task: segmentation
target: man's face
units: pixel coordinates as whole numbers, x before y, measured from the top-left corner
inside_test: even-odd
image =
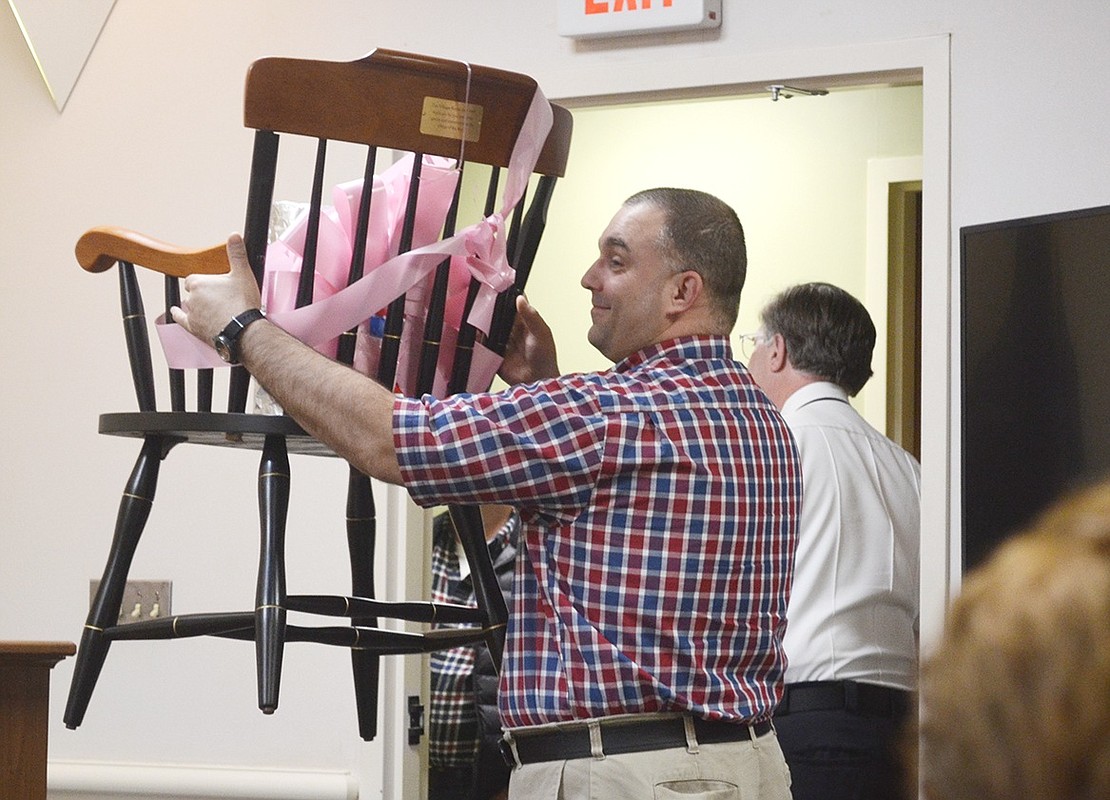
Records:
[[[617,362],[643,348],[660,340],[669,323],[667,303],[672,293],[675,274],[663,261],[658,239],[664,223],[664,212],[648,202],[621,207],[599,239],[599,257],[581,278],[581,283],[592,295],[591,326],[588,333],[588,341],[613,362]]]

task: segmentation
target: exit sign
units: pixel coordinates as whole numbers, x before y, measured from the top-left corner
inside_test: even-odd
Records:
[[[576,38],[625,35],[720,27],[722,0],[558,0],[558,19],[557,28],[559,35]]]

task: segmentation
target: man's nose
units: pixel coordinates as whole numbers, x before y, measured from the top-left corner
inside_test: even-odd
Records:
[[[593,291],[597,285],[594,279],[596,263],[595,261],[585,272],[580,280],[580,285],[587,290]]]

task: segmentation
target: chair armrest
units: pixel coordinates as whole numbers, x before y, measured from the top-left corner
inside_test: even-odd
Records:
[[[175,277],[184,277],[192,273],[218,274],[230,271],[225,244],[202,250],[187,250],[120,227],[106,226],[91,229],[81,236],[75,248],[75,255],[82,268],[91,272],[101,272],[109,269],[118,261],[124,261]]]

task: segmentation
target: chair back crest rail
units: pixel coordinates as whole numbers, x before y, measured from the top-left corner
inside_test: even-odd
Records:
[[[376,734],[378,655],[426,652],[484,640],[499,663],[507,614],[487,548],[478,508],[460,506],[449,509],[475,579],[478,608],[426,601],[376,599],[374,585],[375,511],[369,478],[351,468],[347,494],[346,529],[351,567],[351,593],[344,595],[288,595],[283,543],[289,487],[289,453],[335,456],[285,415],[246,413],[250,375],[241,367],[229,368],[226,411],[213,411],[214,370],[169,368],[165,383],[169,409],[159,406],[148,319],[136,266],[164,275],[158,314],[180,303],[179,279],[191,273],[218,274],[229,269],[224,244],[193,251],[120,227],[99,227],[84,233],[76,247],[77,262],[88,272],[103,272],[117,264],[124,332],[138,411],[102,414],[99,432],[142,439],[141,451],[123,492],[108,560],[83,633],[65,716],[67,728],[81,724],[111,641],[208,635],[256,641],[259,707],[268,714],[277,708],[283,643],[297,640],[351,648],[360,735],[369,740]],[[526,76],[478,65],[380,49],[352,63],[266,57],[251,65],[245,82],[244,123],[255,130],[243,231],[251,268],[261,287],[265,277],[281,139],[292,135],[316,140],[310,179],[304,182],[308,198],[296,307],[313,303],[321,236],[329,142],[365,147],[361,192],[353,225],[347,286],[363,279],[381,150],[414,154],[396,251],[403,253],[413,247],[425,155],[454,159],[460,175],[481,164],[488,172],[482,214],[493,215],[513,150],[536,93],[536,82]],[[153,502],[159,465],[173,447],[185,443],[260,450],[259,481],[260,553],[255,602],[250,610],[194,614],[122,624],[118,620],[127,574]],[[466,388],[476,341],[500,355],[511,331],[517,293],[522,292],[542,236],[555,181],[565,172],[571,132],[570,112],[552,104],[553,122],[533,170],[536,177],[508,220],[507,249],[515,283],[497,297],[487,336],[466,321],[479,289],[477,278],[468,282],[464,314],[455,336],[447,394]],[[450,290],[450,260],[445,258],[433,272],[419,331],[406,331],[406,295],[388,303],[376,376],[386,386],[394,386],[403,335],[416,342],[414,395],[434,391]],[[348,618],[343,626],[300,626],[287,623],[287,611]],[[472,626],[412,632],[378,628],[381,616],[411,622]],[[450,238],[460,224],[460,178],[444,218],[441,235]],[[355,365],[358,329],[340,335],[333,357]],[[193,372],[193,409],[188,409],[187,372]]]

